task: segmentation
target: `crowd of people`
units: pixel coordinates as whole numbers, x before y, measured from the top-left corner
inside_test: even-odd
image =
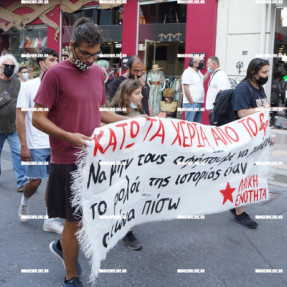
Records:
[[[90,136],[96,127],[100,127],[102,123],[107,124],[127,119],[136,116],[155,116],[149,97],[149,88],[143,76],[144,66],[142,59],[137,56],[130,57],[127,64],[127,72],[111,83],[110,93],[111,101],[110,106],[122,109],[116,113],[100,110],[106,103],[106,95],[103,72],[99,67],[93,64],[99,54],[102,40],[100,31],[90,19],[80,18],[75,24],[69,48],[69,58],[58,64],[58,55],[54,50],[47,48],[42,51],[43,56],[36,59],[40,72],[40,76],[29,80],[29,69],[26,65],[20,68],[14,56],[8,54],[0,57],[0,94],[9,94],[7,102],[3,104],[0,101],[0,155],[6,138],[9,143],[12,155],[13,168],[18,192],[23,192],[18,211],[20,222],[28,221],[30,199],[43,181],[48,179],[46,187],[45,200],[48,218],[44,220],[43,230],[60,234],[62,238],[51,242],[50,249],[65,265],[65,277],[62,287],[79,287],[83,286],[79,278],[81,267],[78,261],[79,245],[75,234],[80,227],[81,213],[71,205],[71,172],[76,169],[76,151],[86,146],[86,141],[93,140]],[[207,71],[204,76],[200,71],[204,63],[200,57],[194,57],[190,59],[188,68],[183,72],[182,79],[183,105],[186,120],[200,123],[204,101],[204,81],[209,80],[206,101],[206,110],[212,110],[217,93],[230,87],[227,76],[220,66],[219,59],[214,56],[207,60]],[[269,63],[265,60],[257,58],[250,62],[245,79],[235,88],[233,107],[238,119],[254,113],[258,106],[269,107],[263,87],[269,77]],[[230,210],[238,222],[249,228],[257,228],[257,223],[250,218],[243,207]],[[130,229],[121,242],[133,250],[140,250],[141,244]],[[166,118],[166,113],[160,111],[157,116]],[[64,218],[64,227],[57,219]],[[39,164],[24,164],[35,162]],[[17,73],[19,78],[14,77]]]

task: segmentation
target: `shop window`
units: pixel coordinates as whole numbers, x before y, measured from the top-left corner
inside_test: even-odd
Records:
[[[177,2],[167,2],[165,3],[157,3],[146,5],[140,5],[140,24],[154,24],[159,23],[157,24],[180,23],[186,23],[186,5],[178,5]]]
[[[30,25],[32,26],[27,26],[22,30],[17,30],[16,28],[12,28],[5,32],[0,30],[0,54],[8,53],[13,54],[16,58],[19,64],[27,66],[31,69],[33,76],[38,76],[39,72],[35,59],[36,55],[41,53],[42,49],[47,47],[47,29],[46,25]]]
[[[122,30],[122,13],[123,9],[122,7],[118,7],[111,9],[104,10],[97,8],[92,8],[80,10],[72,14],[68,13],[62,13],[63,32],[62,41],[63,57],[67,56],[67,49],[72,36],[73,25],[75,21],[82,17],[87,17],[91,19],[97,25],[98,25],[102,33],[103,41],[101,48],[103,54],[118,54],[121,52]],[[119,60],[113,59],[112,62],[119,62]],[[110,56],[109,60],[113,58]]]
[[[185,48],[186,16],[186,5],[177,4],[177,2],[165,2],[163,3],[153,3],[149,4],[145,3],[139,5],[139,55],[145,60],[145,64],[147,71],[151,69],[153,64],[157,64],[161,66],[165,75],[173,77],[179,77],[182,73],[184,69],[184,59],[176,56],[179,54],[184,54]]]
[[[138,55],[145,60],[146,78],[147,83],[150,87],[150,98],[151,104],[156,114],[162,111],[166,112],[169,117],[176,117],[181,118],[181,113],[176,114],[177,107],[181,107],[181,88],[180,77],[184,70],[184,58],[178,56],[178,54],[185,54],[186,14],[186,5],[177,4],[177,2],[167,2],[157,3],[139,2],[139,30]]]

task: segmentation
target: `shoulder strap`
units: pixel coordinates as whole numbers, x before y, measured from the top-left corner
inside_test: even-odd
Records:
[[[11,82],[8,89],[7,90],[9,94],[12,94],[13,85],[15,80],[14,76],[13,78],[12,76]]]
[[[213,73],[211,78],[208,83],[208,87],[209,86],[213,78],[217,72],[221,70],[222,69],[219,69],[217,70]]]
[[[251,98],[251,103],[254,97],[254,92],[251,86],[251,84],[249,80],[247,80],[247,84],[249,92],[250,92]]]

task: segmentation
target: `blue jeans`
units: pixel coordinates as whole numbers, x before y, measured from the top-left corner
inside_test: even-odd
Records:
[[[203,103],[196,103],[196,102],[192,104],[188,103],[183,103],[183,108],[188,109],[194,109],[194,111],[185,111],[185,120],[187,121],[201,123],[202,111],[199,110],[203,107]]]
[[[21,165],[20,152],[20,144],[18,136],[16,131],[12,133],[0,133],[0,176],[1,174],[1,157],[2,149],[6,138],[8,141],[12,155],[12,160],[14,175],[16,179],[17,187],[19,188],[23,186],[27,182],[27,178],[25,177],[26,171],[26,167],[25,165]]]
[[[31,158],[31,162],[36,162],[39,164],[31,165],[27,165],[26,176],[27,178],[32,179],[47,179],[49,174],[50,154],[50,149],[48,148],[43,148],[39,149],[30,149]]]

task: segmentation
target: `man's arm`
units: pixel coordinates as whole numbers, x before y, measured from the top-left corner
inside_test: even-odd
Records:
[[[86,146],[85,141],[88,140],[92,140],[92,138],[82,134],[78,133],[71,133],[66,131],[62,129],[56,125],[51,121],[48,119],[48,115],[49,111],[45,111],[37,112],[33,112],[32,119],[32,124],[38,129],[48,134],[53,137],[61,139],[69,142],[76,147],[82,147]],[[47,108],[37,103],[35,103],[35,108]]]
[[[31,155],[27,145],[26,134],[25,117],[27,112],[23,111],[21,111],[21,108],[17,108],[16,111],[16,126],[18,135],[20,142],[21,148],[20,152],[20,156],[21,160],[26,161],[30,161],[31,159]]]
[[[192,104],[194,103],[190,94],[189,87],[189,85],[185,84],[182,86],[184,87],[184,91],[185,95],[191,105]]]
[[[105,123],[106,124],[114,123],[114,122],[126,120],[130,118],[130,117],[120,115],[112,112],[107,111],[103,111],[99,113],[101,113],[101,122]]]

